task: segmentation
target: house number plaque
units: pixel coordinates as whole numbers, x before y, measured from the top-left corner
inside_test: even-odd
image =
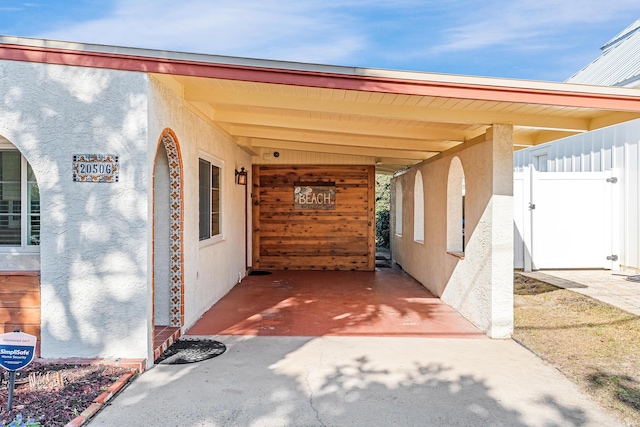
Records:
[[[73,156],[73,182],[96,182],[113,183],[118,182],[119,176],[119,169],[118,156],[106,154],[78,154]]]

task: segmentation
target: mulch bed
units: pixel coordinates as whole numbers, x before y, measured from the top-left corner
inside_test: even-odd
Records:
[[[7,424],[14,420],[16,415],[21,414],[24,420],[32,418],[40,422],[42,426],[64,426],[90,406],[92,402],[122,375],[129,373],[132,369],[106,365],[43,364],[33,363],[22,370],[16,372],[16,385],[13,397],[12,411],[7,412],[8,385],[9,373],[4,371],[0,376],[2,380],[0,390],[0,425]]]

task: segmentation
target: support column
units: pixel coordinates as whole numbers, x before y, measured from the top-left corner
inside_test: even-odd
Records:
[[[503,338],[510,337],[513,331],[513,127],[509,125],[494,125],[487,133],[487,140],[491,140],[492,150],[492,188],[491,205],[492,221],[491,252],[491,319],[490,328],[487,334],[493,338]]]
[[[512,125],[495,125],[484,135],[467,143],[452,155],[458,156],[464,167],[466,192],[465,199],[465,236],[466,244],[461,258],[446,252],[442,263],[446,282],[440,298],[457,310],[491,338],[509,338],[513,330],[513,166]],[[443,160],[448,171],[452,158],[446,156]]]

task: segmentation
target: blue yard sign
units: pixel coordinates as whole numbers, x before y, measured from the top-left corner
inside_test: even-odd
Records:
[[[34,357],[37,337],[21,332],[8,332],[10,333],[0,334],[0,366],[9,371],[16,371],[25,367],[31,363]]]
[[[16,371],[25,367],[31,363],[34,357],[37,337],[16,330],[10,333],[0,334],[0,366],[9,371],[10,375],[7,405],[7,412],[11,411],[15,381]]]

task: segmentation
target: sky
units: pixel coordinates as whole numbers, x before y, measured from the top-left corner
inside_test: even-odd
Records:
[[[286,0],[40,0],[22,1],[0,0],[0,35],[5,35],[164,50],[324,64],[548,81],[564,81],[599,56],[601,46],[640,17],[640,0]]]

